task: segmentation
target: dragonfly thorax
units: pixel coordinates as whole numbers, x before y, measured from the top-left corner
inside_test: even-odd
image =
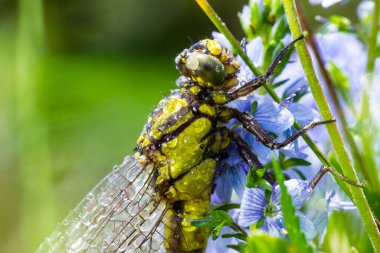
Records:
[[[174,91],[171,95],[163,99],[151,115],[137,143],[138,154],[142,156],[147,162],[155,165],[157,174],[156,183],[156,190],[168,203],[176,206],[178,210],[173,210],[169,213],[178,219],[184,220],[189,219],[198,219],[206,216],[210,205],[210,199],[212,188],[214,171],[217,165],[218,158],[222,152],[231,142],[229,134],[221,128],[222,124],[217,106],[212,100],[214,92],[218,92],[201,86],[183,76],[182,88]],[[174,224],[166,224],[171,227],[170,231],[177,231],[167,237],[173,238],[173,243],[168,247],[175,247],[177,243],[179,248],[188,251],[205,248],[208,232],[207,228],[196,228],[185,222],[180,222],[181,226]],[[184,235],[181,240],[175,239],[176,233]],[[190,240],[194,244],[189,244]]]

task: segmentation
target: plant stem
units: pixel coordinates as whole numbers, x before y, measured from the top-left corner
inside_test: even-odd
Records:
[[[366,72],[370,74],[373,74],[375,66],[376,55],[375,50],[376,52],[377,41],[377,37],[379,29],[379,25],[380,5],[380,0],[374,0],[374,6],[372,23],[371,32],[369,40],[368,56],[367,59]]]
[[[301,62],[303,68],[311,89],[313,95],[321,114],[323,120],[327,120],[333,118],[333,115],[318,79],[315,73],[309,52],[304,41],[300,41],[296,46]],[[349,189],[353,197],[353,199],[359,211],[375,252],[380,252],[380,244],[378,243],[380,239],[380,234],[377,228],[375,220],[362,189],[351,185],[348,185]],[[332,145],[335,151],[340,164],[345,175],[352,180],[359,181],[351,162],[343,141],[336,124],[328,124],[326,127],[329,133],[332,143]],[[283,3],[284,8],[288,21],[291,32],[294,38],[299,37],[302,33],[298,20],[296,10],[294,4],[294,0],[284,0]]]
[[[363,86],[362,103],[360,119],[363,122],[370,120],[371,118],[369,100],[370,100],[369,93],[370,89],[373,84],[373,76],[375,68],[376,54],[377,39],[379,28],[380,2],[380,0],[374,0],[374,5],[372,23],[371,30],[368,43],[369,44],[368,51],[366,69],[366,75],[367,79],[365,85]],[[365,159],[364,159],[369,176],[370,180],[369,181],[372,185],[375,191],[380,191],[380,180],[378,175],[378,171],[376,166],[376,162],[373,150],[372,150],[374,145],[373,141],[373,137],[368,133],[363,133],[360,137],[364,151],[363,152]]]
[[[196,1],[221,33],[225,36],[230,43],[234,50],[243,60],[256,76],[260,75],[260,71],[254,66],[252,62],[247,56],[241,46],[229,30],[226,25],[222,21],[207,1],[208,0],[196,0]],[[305,141],[313,151],[319,159],[323,165],[331,167],[332,166],[327,158],[323,154],[321,151],[311,139],[307,134],[303,134],[302,136]],[[266,84],[265,83],[264,87],[268,93],[273,99],[276,103],[281,103],[281,99],[270,85]],[[296,120],[293,125],[297,130],[301,129],[301,126]]]
[[[43,237],[54,227],[55,223],[53,200],[52,174],[51,167],[46,123],[43,118],[41,111],[40,97],[39,76],[43,46],[44,35],[43,22],[43,0],[18,0],[19,12],[17,43],[15,90],[15,118],[17,135],[15,141],[18,147],[18,165],[19,177],[21,188],[21,212],[20,227],[22,239],[18,246],[21,252],[32,252],[36,248]]]

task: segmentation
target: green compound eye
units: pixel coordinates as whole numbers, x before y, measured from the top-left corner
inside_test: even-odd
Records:
[[[186,61],[186,67],[191,71],[195,72],[195,76],[201,78],[203,81],[208,82],[216,86],[222,84],[225,79],[227,75],[223,64],[215,57],[210,55],[204,54],[196,53],[189,56]]]

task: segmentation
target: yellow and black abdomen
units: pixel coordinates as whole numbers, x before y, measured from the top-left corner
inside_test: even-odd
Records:
[[[178,95],[172,95],[161,102],[158,107],[152,114],[143,132],[138,141],[139,152],[157,165],[158,173],[156,184],[158,192],[171,204],[172,208],[168,212],[166,239],[167,247],[169,252],[203,252],[207,242],[208,234],[208,229],[194,227],[186,220],[203,218],[207,215],[210,205],[210,200],[214,170],[217,164],[216,159],[208,154],[215,151],[215,142],[222,143],[222,141],[215,132],[216,126],[216,113],[213,107],[207,104],[199,105],[190,104],[187,100]],[[229,144],[229,140],[225,140],[222,149]],[[216,145],[220,149],[222,145]]]

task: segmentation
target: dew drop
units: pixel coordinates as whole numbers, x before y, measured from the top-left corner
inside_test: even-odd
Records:
[[[95,199],[95,195],[91,192],[87,195],[87,199],[90,201],[94,200]]]
[[[178,139],[176,138],[174,138],[174,139],[166,143],[166,145],[167,147],[172,149],[172,148],[176,147],[178,143]]]

